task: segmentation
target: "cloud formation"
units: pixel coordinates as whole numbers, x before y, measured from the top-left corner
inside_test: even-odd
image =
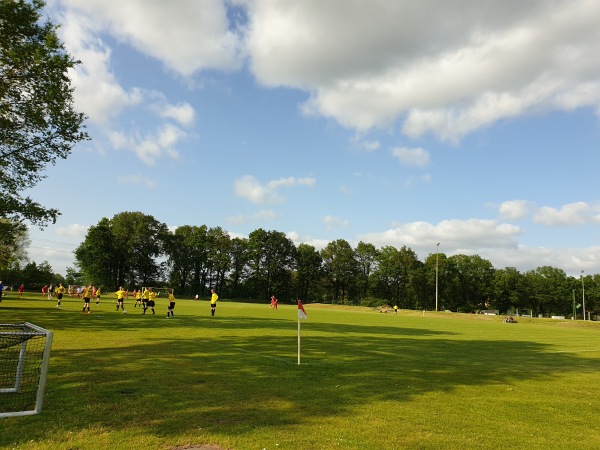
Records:
[[[316,183],[316,179],[309,177],[298,178],[294,177],[281,178],[269,181],[265,184],[261,184],[256,178],[250,175],[246,175],[234,181],[234,192],[239,197],[244,198],[252,203],[259,204],[268,204],[285,202],[285,198],[278,192],[279,188],[286,187],[306,186],[311,187]]]
[[[400,119],[402,132],[414,138],[430,132],[445,140],[456,140],[478,128],[536,110],[571,109],[589,106],[597,108],[600,101],[599,58],[588,58],[600,51],[600,3],[585,0],[529,1],[510,0],[506,2],[455,0],[441,3],[431,0],[415,3],[410,1],[364,2],[326,2],[278,3],[276,8],[269,0],[248,1],[249,28],[246,42],[253,72],[259,81],[268,86],[291,86],[311,92],[311,96],[304,106],[305,113],[333,118],[345,126],[362,130],[386,126]]]
[[[424,167],[428,165],[430,161],[429,153],[421,148],[413,148],[400,147],[392,149],[392,155],[399,160],[401,164],[411,166]]]

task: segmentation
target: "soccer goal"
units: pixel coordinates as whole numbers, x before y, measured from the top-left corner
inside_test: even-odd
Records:
[[[42,408],[48,370],[53,333],[30,323],[21,324],[0,324],[0,418],[38,414]]]
[[[157,297],[162,298],[168,298],[169,294],[173,293],[174,289],[169,287],[160,287],[144,286],[141,288],[142,292],[147,289],[152,291],[156,293]]]
[[[533,310],[529,309],[517,309],[516,311],[516,315],[518,316],[525,317],[529,317],[533,318]]]
[[[81,285],[69,285],[67,290],[67,294],[68,294],[70,298],[81,298],[81,294],[85,286]]]

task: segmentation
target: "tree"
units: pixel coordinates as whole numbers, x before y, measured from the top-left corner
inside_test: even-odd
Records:
[[[549,266],[543,266],[531,271],[526,272],[524,276],[526,280],[528,305],[527,307],[539,313],[546,314],[559,314],[566,315],[572,311],[572,286],[563,270]]]
[[[0,218],[0,273],[1,273],[14,265],[26,262],[27,258],[26,253],[26,249],[29,244],[28,232],[24,224],[14,220],[4,219]]]
[[[207,235],[209,247],[207,264],[210,269],[210,274],[209,278],[211,287],[220,292],[224,288],[225,276],[231,265],[230,255],[231,245],[231,239],[228,233],[224,231],[221,227],[209,228]]]
[[[376,287],[376,292],[382,297],[389,300],[401,307],[409,308],[414,307],[416,303],[416,290],[412,280],[417,276],[417,272],[420,267],[419,262],[413,250],[405,246],[399,250],[391,246],[385,246],[380,251],[377,259],[378,265],[378,269],[373,275]]]
[[[354,250],[346,240],[340,239],[331,242],[320,252],[323,260],[323,270],[329,282],[329,286],[331,290],[333,303],[349,303],[351,295],[356,289],[356,276],[359,270]]]
[[[361,291],[361,297],[364,298],[368,295],[369,287],[369,281],[371,274],[377,265],[377,257],[379,252],[373,244],[367,243],[360,241],[355,249],[355,253],[360,272],[359,277],[358,284]]]
[[[251,285],[253,285],[253,294],[265,300],[275,293],[282,298],[291,296],[291,271],[294,267],[295,261],[296,249],[293,243],[283,232],[275,231],[266,231],[262,229],[258,229],[250,233],[248,240],[249,258],[249,264],[251,272]]]
[[[507,312],[511,310],[520,308],[521,299],[523,295],[523,276],[515,267],[505,267],[507,268],[497,270],[495,274],[494,287],[494,297],[491,306],[501,312]]]
[[[295,276],[297,297],[305,301],[310,301],[318,298],[320,291],[322,271],[322,260],[321,256],[314,246],[304,243],[300,243],[297,249],[296,256],[296,269]]]
[[[83,130],[84,114],[75,111],[72,86],[67,72],[80,63],[66,52],[56,33],[57,26],[48,21],[40,23],[40,11],[44,5],[43,0],[0,0],[0,217],[20,222],[27,220],[34,224],[42,226],[55,221],[60,212],[56,209],[46,208],[28,197],[23,197],[22,192],[34,186],[45,177],[44,170],[47,166],[67,157],[76,143],[90,138]]]
[[[449,257],[446,262],[447,270],[451,275],[448,275],[446,283],[450,283],[450,293],[448,298],[444,299],[446,306],[451,309],[459,310],[463,309],[469,311],[481,309],[488,309],[487,305],[493,299],[493,289],[495,270],[491,263],[477,255],[468,255],[460,254]]]
[[[83,275],[81,278],[83,284],[93,283],[108,287],[115,287],[119,282],[119,277],[123,272],[123,260],[115,256],[117,252],[111,225],[110,220],[106,218],[102,218],[96,226],[90,226],[84,240],[75,250],[75,256],[78,263],[78,266],[82,268]]]
[[[137,212],[123,212],[116,215],[111,219],[102,218],[98,225],[90,227],[84,240],[75,251],[76,259],[84,274],[85,282],[92,282],[110,289],[122,286],[131,288],[158,282],[161,274],[161,266],[157,262],[157,258],[163,255],[168,232],[167,226],[157,221],[154,217]]]
[[[237,298],[242,296],[241,288],[243,282],[247,276],[248,250],[248,243],[247,239],[235,237],[231,241],[229,257],[230,255],[231,267],[229,275],[229,281],[230,289],[229,296],[232,298]]]

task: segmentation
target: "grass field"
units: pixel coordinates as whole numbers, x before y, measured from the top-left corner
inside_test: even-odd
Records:
[[[276,312],[265,305],[219,301],[216,316],[211,318],[208,301],[178,300],[174,318],[166,319],[166,299],[157,300],[157,315],[145,315],[128,300],[128,314],[116,313],[114,300],[106,295],[98,307],[92,302],[92,314],[81,314],[81,300],[63,299],[63,309],[54,308],[56,303],[31,294],[19,301],[13,293],[0,304],[0,323],[20,323],[28,321],[55,332],[44,410],[38,415],[0,420],[0,448],[13,449],[334,449],[464,449],[479,448],[600,449],[599,413],[600,409],[600,323],[522,319],[516,324],[502,324],[501,317],[406,311],[384,314],[368,309],[305,304],[308,320],[302,322],[302,364],[297,361],[297,306],[281,304]]]

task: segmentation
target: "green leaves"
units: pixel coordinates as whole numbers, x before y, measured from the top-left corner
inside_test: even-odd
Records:
[[[57,160],[66,158],[77,143],[90,138],[83,130],[85,115],[74,110],[73,91],[67,72],[79,63],[66,52],[56,33],[56,26],[50,22],[40,23],[40,10],[45,5],[43,1],[0,0],[0,86],[0,217],[29,221],[41,226],[54,222],[59,214],[57,209],[45,208],[31,199],[22,197],[21,192],[34,186],[45,177],[44,171],[48,164],[55,164]]]

